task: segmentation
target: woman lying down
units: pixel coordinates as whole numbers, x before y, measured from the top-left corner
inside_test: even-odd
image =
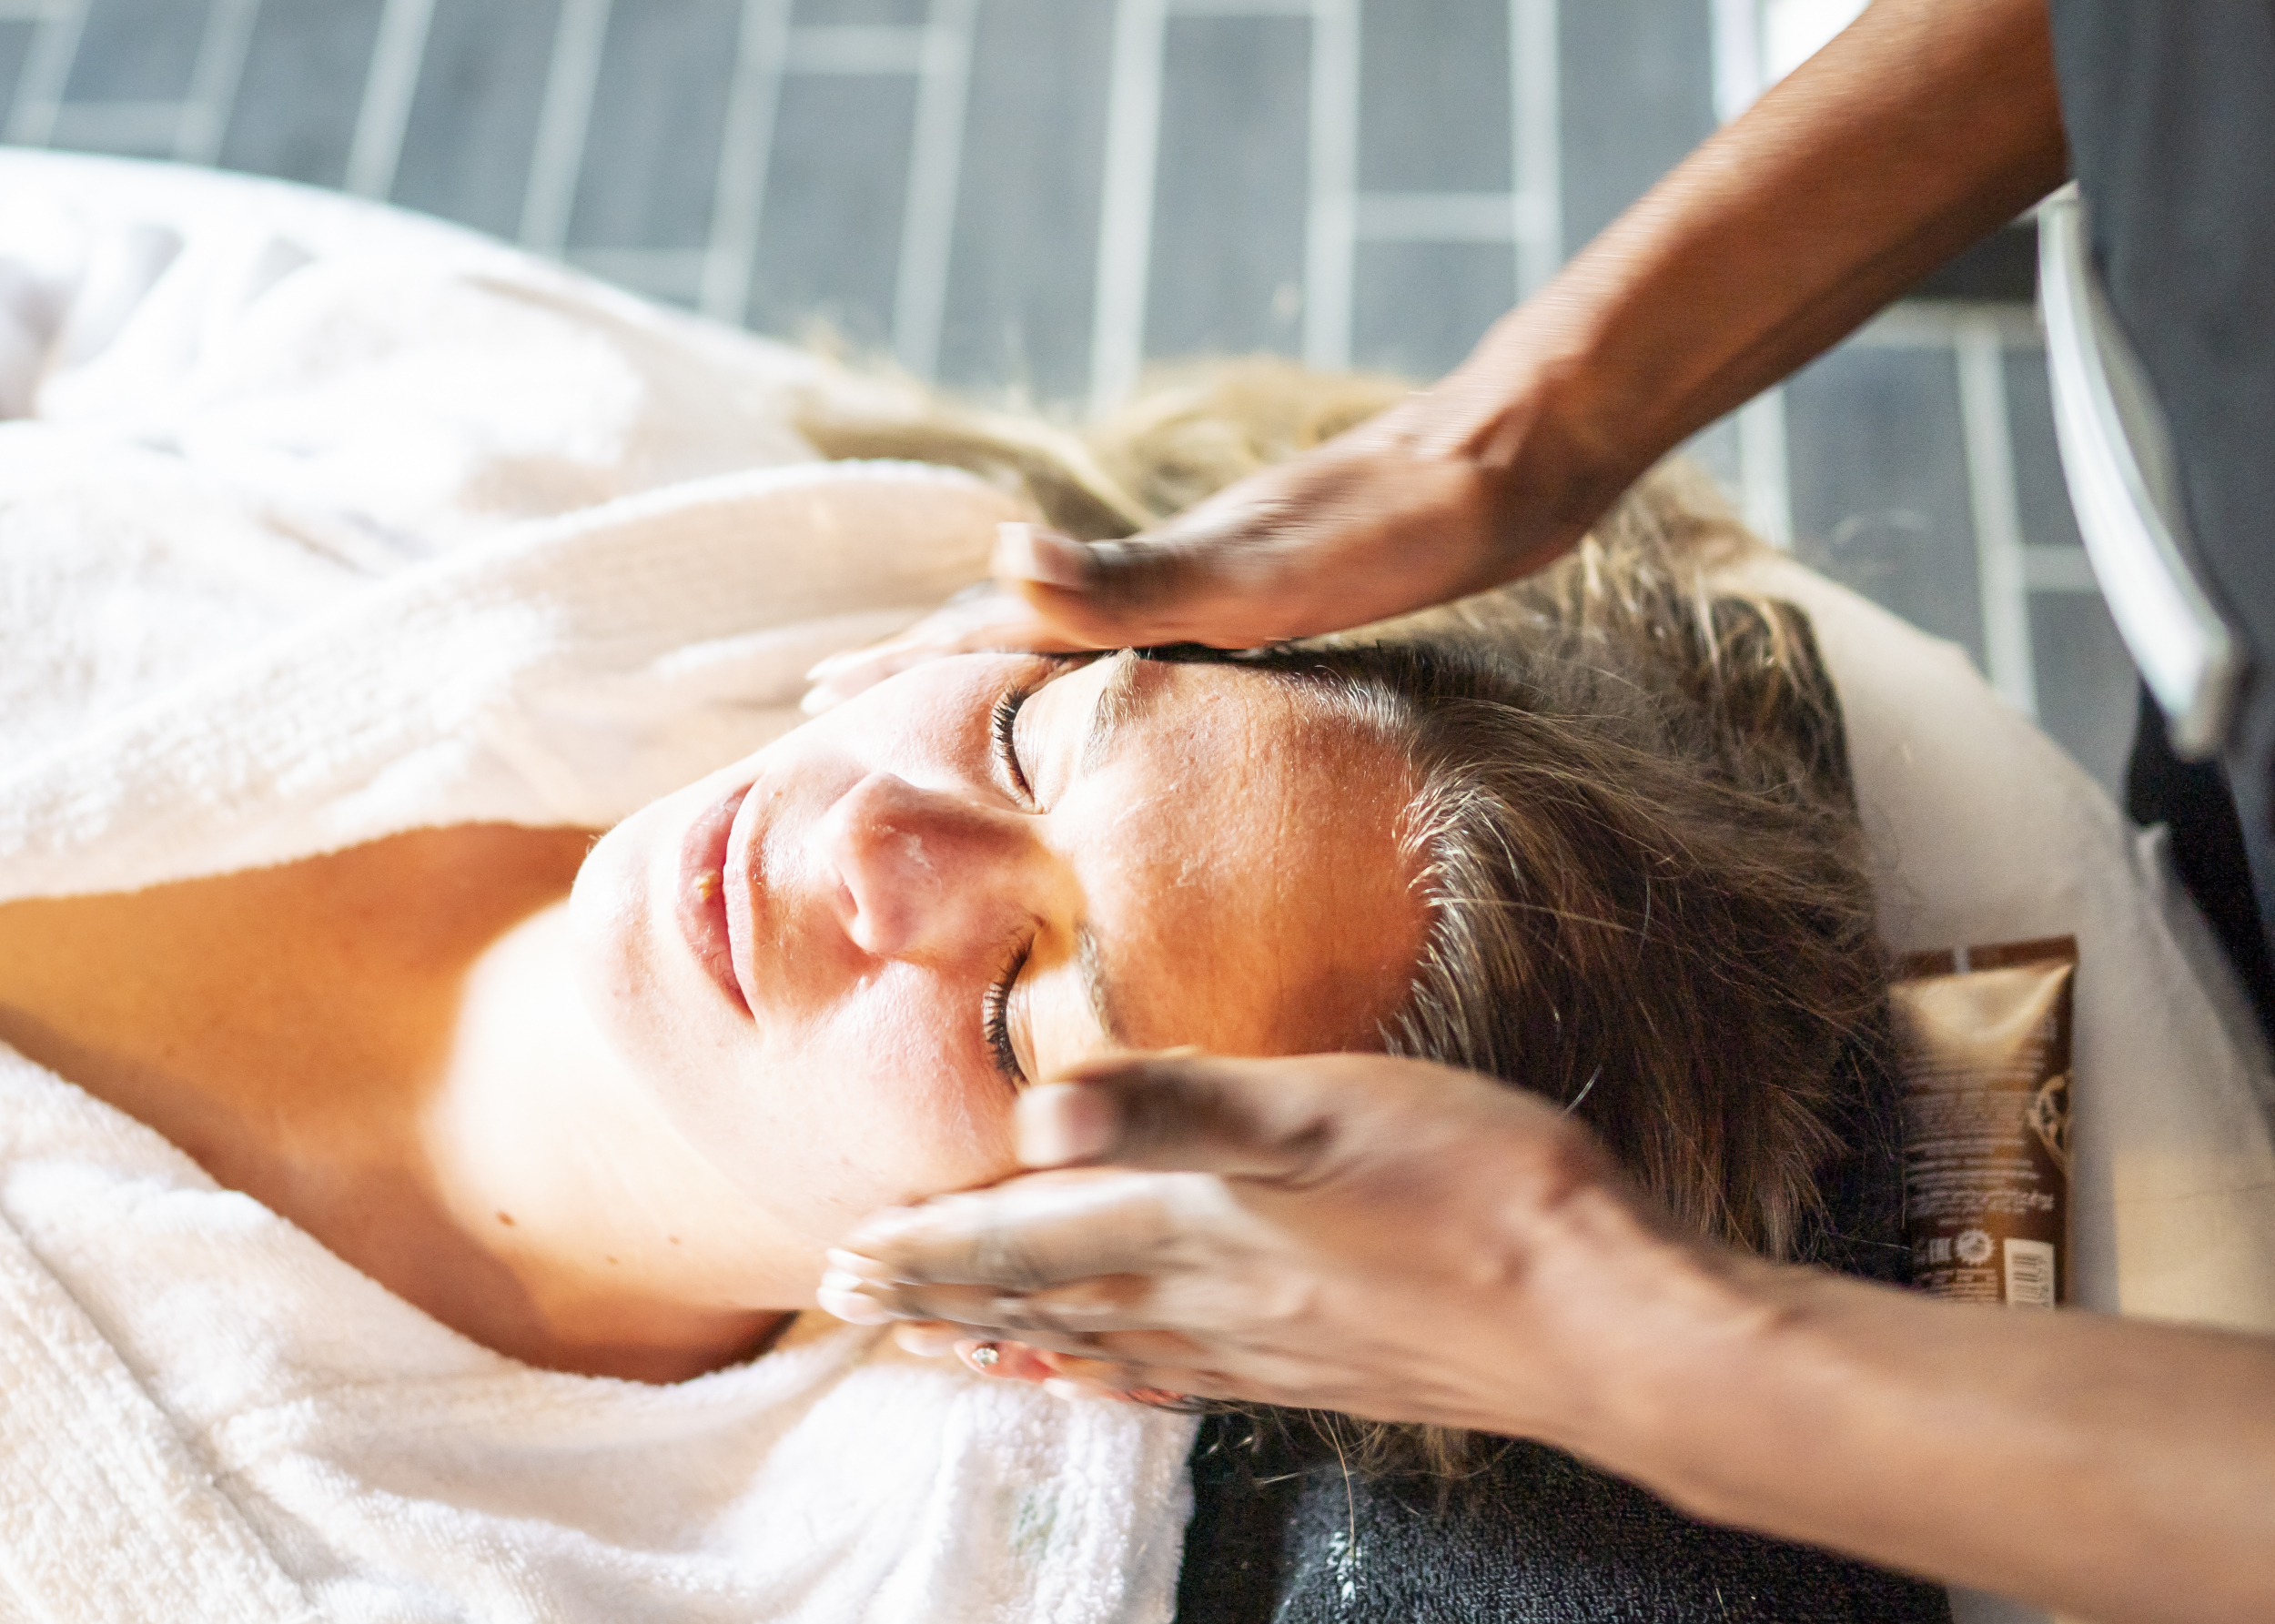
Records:
[[[1170,649],[1075,658],[973,653],[910,670],[744,755],[772,722],[736,710],[735,676],[770,657],[725,629],[773,623],[834,549],[844,613],[885,557],[924,552],[967,570],[998,519],[1166,507],[1361,417],[1382,392],[1265,368],[1157,402],[1082,444],[965,415],[811,430],[814,441],[986,467],[996,482],[865,464],[712,479],[549,519],[493,524],[445,557],[308,586],[255,638],[217,637],[161,683],[116,641],[170,570],[192,620],[253,577],[215,550],[379,529],[349,499],[328,518],[183,443],[121,446],[98,417],[0,428],[0,564],[42,696],[20,711],[0,821],[0,1203],[6,1275],[8,1583],[53,1617],[1054,1619],[1308,1617],[1440,1540],[1440,1573],[1400,1572],[1417,1616],[1653,1617],[1939,1618],[1942,1594],[1834,1558],[1692,1524],[1575,1464],[1444,1439],[1371,1438],[1335,1563],[1307,1576],[1302,1516],[1238,1457],[1258,1417],[1210,1420],[1189,1532],[1191,1417],[1041,1390],[896,1350],[811,1309],[824,1248],[875,1208],[1004,1176],[1019,1090],[1103,1048],[1193,1045],[1233,1055],[1387,1049],[1474,1066],[1568,1104],[1685,1223],[1756,1248],[1886,1274],[1895,1208],[1880,1038],[1885,987],[1836,705],[1799,611],[1706,584],[1748,542],[1667,475],[1645,482],[1573,563],[1532,584],[1360,638],[1242,659]],[[619,818],[573,814],[662,761],[693,780]],[[1403,1556],[1357,1541],[1362,1489],[1370,1522],[1419,1526]]]

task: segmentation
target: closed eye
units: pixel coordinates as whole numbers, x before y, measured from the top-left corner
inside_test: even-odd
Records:
[[[984,1032],[993,1063],[1000,1074],[1015,1088],[1024,1088],[1029,1081],[1016,1054],[1008,1026],[1008,1002],[1012,991],[1031,953],[1034,941],[1031,936],[1022,941],[997,978],[989,985],[984,1004]]]
[[[1035,690],[1025,686],[1017,686],[1006,691],[994,703],[990,725],[995,752],[1011,782],[1021,798],[1032,804],[1034,801],[1032,786],[1021,763],[1016,748],[1015,731],[1017,714]]]

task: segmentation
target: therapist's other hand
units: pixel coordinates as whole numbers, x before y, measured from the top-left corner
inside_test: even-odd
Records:
[[[1089,646],[1067,639],[1022,598],[991,582],[961,590],[935,610],[902,631],[870,645],[835,654],[818,662],[805,674],[811,686],[802,701],[804,712],[813,716],[906,669],[943,656],[991,650],[1012,650],[1045,653],[1071,652]]]
[[[1036,1175],[875,1216],[854,1231],[833,1257],[836,1301],[860,1316],[936,1322],[936,1334],[1014,1341],[1051,1354],[1055,1369],[1107,1387],[1320,1407],[1370,1417],[1555,1437],[1561,1414],[1590,1387],[1582,1311],[1639,1261],[1682,1249],[1633,1201],[1607,1156],[1581,1127],[1536,1098],[1473,1074],[1419,1062],[1347,1054],[1245,1062],[1167,1054],[1103,1060],[1026,1095],[1018,1111],[1021,1156],[1031,1165],[1112,1164],[1110,1168]]]
[[[1127,540],[1083,543],[1026,526],[1005,526],[993,564],[1000,583],[1023,594],[1043,621],[1069,644],[1099,648],[1188,642],[1239,649],[1345,629],[1475,592],[1538,568],[1572,544],[1613,493],[1578,479],[1578,459],[1557,453],[1545,428],[1512,429],[1528,416],[1524,403],[1499,399],[1491,430],[1479,429],[1474,390],[1457,376],[1429,395],[1417,395],[1323,446],[1237,482],[1159,527]]]

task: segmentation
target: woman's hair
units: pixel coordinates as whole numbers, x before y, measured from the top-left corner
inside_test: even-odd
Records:
[[[1066,428],[1030,412],[984,408],[910,386],[846,392],[811,403],[797,424],[804,437],[828,459],[903,459],[965,469],[1026,495],[1048,525],[1084,540],[1119,538],[1160,521],[1249,473],[1294,456],[1370,418],[1409,392],[1410,385],[1380,376],[1321,374],[1269,357],[1244,360],[1164,369],[1128,404],[1083,429]]]
[[[1706,594],[1655,539],[1620,545],[1591,541],[1569,566],[1464,610],[1323,648],[1277,651],[1256,662],[1323,691],[1400,749],[1419,782],[1402,822],[1427,924],[1409,994],[1383,1030],[1386,1049],[1484,1072],[1564,1104],[1596,1132],[1628,1171],[1687,1227],[1780,1258],[1801,1254],[1822,1211],[1817,1175],[1839,1147],[1832,1119],[1855,1083],[1844,1070],[1885,1004],[1885,983],[1838,719],[1805,620],[1786,605]]]
[[[1192,648],[1153,651],[1157,659],[1236,659],[1301,687],[1403,751],[1418,785],[1401,826],[1428,922],[1410,990],[1381,1034],[1386,1049],[1479,1070],[1562,1103],[1604,1141],[1629,1174],[1690,1229],[1776,1257],[1867,1264],[1893,1214],[1832,1213],[1825,1186],[1876,1162],[1886,1185],[1886,958],[1876,935],[1839,710],[1805,616],[1785,602],[1715,586],[1715,571],[1758,549],[1702,478],[1675,464],[1641,479],[1569,558],[1540,574],[1460,602],[1339,635],[1237,657]],[[1361,420],[1398,393],[1381,379],[1320,378],[1282,362],[1245,362],[1177,381],[1083,435],[1034,426],[992,442],[968,414],[943,429],[952,461],[1018,479],[1057,523],[1086,505],[1126,531]],[[942,459],[916,434],[889,449]],[[1451,1459],[1441,1435],[1427,1452]]]

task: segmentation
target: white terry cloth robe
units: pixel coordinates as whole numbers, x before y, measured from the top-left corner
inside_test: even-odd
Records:
[[[909,557],[887,537],[849,533],[825,552],[769,545],[769,530],[823,481],[929,480],[949,504],[972,485],[939,469],[816,465],[788,423],[801,390],[860,388],[795,352],[662,313],[443,227],[282,187],[132,165],[0,153],[0,407],[31,416],[0,425],[0,899],[118,890],[316,854],[410,828],[476,821],[601,826],[758,746],[787,726],[811,660],[900,624],[981,571],[982,535],[963,554]],[[250,1197],[223,1190],[158,1135],[8,1050],[0,1053],[0,1619],[450,1620],[1158,1620],[1169,1618],[1188,1498],[1189,1418],[984,1380],[812,1313],[763,1358],[672,1387],[541,1373],[475,1345],[399,1300]]]

